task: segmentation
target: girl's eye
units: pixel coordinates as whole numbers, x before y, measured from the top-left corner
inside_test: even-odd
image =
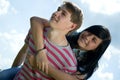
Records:
[[[96,44],[96,38],[94,36],[93,40]]]

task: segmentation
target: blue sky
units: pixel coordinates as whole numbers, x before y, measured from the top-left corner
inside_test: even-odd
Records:
[[[57,8],[62,2],[64,0],[0,0],[0,50],[0,69],[5,69],[10,68],[13,61],[18,52],[24,43],[24,39],[30,27],[30,24],[29,20],[31,16],[37,16],[49,19],[51,15]],[[120,20],[120,0],[69,0],[67,1],[71,1],[77,4],[82,10],[84,14],[84,20],[82,26],[79,30],[80,31],[87,27],[88,27],[95,24],[100,24],[104,25],[110,30],[112,37],[112,41],[110,45],[101,59],[99,63],[99,67],[97,70],[89,80],[119,80],[120,78],[119,76],[120,72],[120,44],[119,46],[120,40],[120,32],[119,34],[120,26],[119,28]]]

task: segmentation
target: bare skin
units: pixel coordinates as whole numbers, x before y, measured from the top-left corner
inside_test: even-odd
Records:
[[[93,50],[96,49],[98,45],[103,41],[96,36],[86,31],[81,34],[81,36],[79,37],[78,42],[80,47],[80,45],[83,50]],[[77,80],[78,77],[79,79],[84,79],[85,75],[72,75],[70,76],[72,80],[73,79],[74,80],[76,79]],[[60,72],[59,70],[58,71],[55,68],[51,68],[52,66],[49,65],[47,68],[48,71],[47,71],[47,74],[51,75],[50,73],[52,73],[52,72],[49,72],[49,71],[54,71],[54,70],[49,70],[51,68],[51,69],[55,69],[56,72],[58,72],[58,75]],[[45,53],[47,52],[45,50],[41,51],[41,53],[44,53],[40,55],[43,55],[44,54],[44,56],[46,56]],[[36,30],[35,29],[36,28],[38,31],[40,27],[38,28],[38,27],[33,27],[33,28],[36,33]],[[45,70],[41,69],[42,71],[45,72]],[[75,73],[75,74],[80,74],[80,73]],[[56,75],[55,78],[56,78],[57,74],[53,74]],[[45,66],[43,67],[45,69],[46,68]],[[64,76],[65,74],[63,73],[62,74],[64,74],[64,75],[61,76]],[[31,66],[33,63],[31,63]],[[59,80],[61,77],[59,77]],[[92,46],[93,44],[94,46]],[[66,77],[65,79],[67,79]],[[63,78],[62,80],[64,80]],[[30,61],[31,61],[31,58]],[[77,76],[77,79],[76,76]],[[84,38],[82,39],[82,38]],[[91,48],[89,49],[89,48]],[[34,67],[36,67],[34,66]],[[58,80],[58,78],[57,79]],[[39,31],[40,32],[40,31]],[[86,45],[87,44],[87,45]],[[43,56],[42,57],[43,57]],[[40,69],[40,68],[39,68]],[[60,76],[60,75],[59,75]]]
[[[82,32],[80,36],[79,35],[78,43],[81,49],[86,50],[87,51],[96,49],[100,44],[102,41],[102,40],[95,35],[87,31],[83,31],[85,32]]]

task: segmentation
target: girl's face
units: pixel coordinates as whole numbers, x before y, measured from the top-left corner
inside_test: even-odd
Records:
[[[89,51],[87,50],[93,50],[97,48],[102,41],[103,40],[99,38],[95,35],[87,31],[83,31],[80,35],[78,41],[78,43],[80,47],[80,49],[85,50]]]

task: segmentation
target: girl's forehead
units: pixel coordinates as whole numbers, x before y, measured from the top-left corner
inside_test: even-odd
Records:
[[[91,32],[86,30],[86,31],[81,32],[84,33],[85,33],[93,35],[97,37],[99,37],[97,35]]]

